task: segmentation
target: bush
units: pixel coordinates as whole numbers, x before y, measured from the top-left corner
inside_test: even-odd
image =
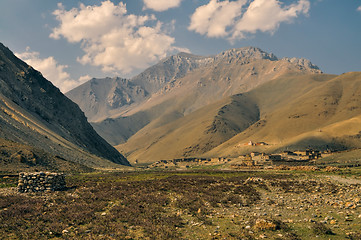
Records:
[[[315,234],[320,235],[334,235],[334,234],[331,229],[327,227],[324,223],[316,222],[312,225],[312,229]]]

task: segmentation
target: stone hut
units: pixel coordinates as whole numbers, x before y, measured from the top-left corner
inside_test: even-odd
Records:
[[[251,155],[249,154],[247,154],[242,161],[242,164],[246,166],[253,166],[255,165],[254,160],[253,160]]]
[[[33,173],[19,173],[18,190],[20,192],[46,192],[57,191],[62,190],[66,188],[65,175],[62,173],[37,172]]]

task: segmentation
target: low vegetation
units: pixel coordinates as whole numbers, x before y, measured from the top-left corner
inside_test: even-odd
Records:
[[[15,187],[16,177],[0,178],[0,237],[7,239],[191,239],[317,239],[358,239],[361,233],[359,229],[361,222],[361,202],[358,197],[361,192],[361,185],[352,183],[346,185],[337,180],[343,176],[300,172],[231,172],[200,171],[196,172],[145,172],[123,173],[92,173],[71,175],[67,176],[67,190],[50,193],[37,193],[25,194],[17,193]]]

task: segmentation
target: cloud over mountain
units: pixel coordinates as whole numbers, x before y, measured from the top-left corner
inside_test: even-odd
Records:
[[[29,47],[27,47],[26,51],[22,53],[16,53],[16,56],[20,58],[28,64],[37,69],[44,75],[44,77],[48,79],[63,92],[66,92],[86,81],[91,78],[88,76],[83,76],[76,80],[72,79],[70,75],[66,70],[69,67],[66,65],[59,64],[56,59],[52,56],[45,58],[41,58],[39,52],[31,51]]]
[[[211,0],[208,4],[198,7],[191,17],[191,22],[188,29],[209,37],[222,37],[227,38],[231,41],[246,38],[248,34],[255,34],[257,31],[273,33],[278,29],[281,23],[290,23],[294,19],[303,14],[307,16],[310,6],[310,2],[307,0],[300,0],[296,3],[287,5],[278,0],[257,0],[249,1],[245,0],[231,1],[227,1]]]
[[[81,3],[79,8],[73,8],[67,12],[62,4],[58,4],[58,9],[53,12],[59,22],[59,26],[53,29],[50,37],[56,39],[63,37],[69,42],[74,43],[80,43],[85,54],[77,60],[83,64],[89,64],[101,67],[104,72],[109,72],[126,74],[138,69],[144,68],[164,57],[169,53],[178,50],[174,45],[175,39],[169,35],[163,23],[157,20],[154,15],[148,15],[140,16],[127,13],[126,4],[121,2],[117,5],[108,0],[99,5],[87,6]]]
[[[155,11],[165,11],[171,8],[173,8],[177,7],[181,4],[182,0],[144,0],[144,9],[151,9]]]

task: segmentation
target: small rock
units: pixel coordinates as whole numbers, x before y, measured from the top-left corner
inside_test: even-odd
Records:
[[[334,225],[338,222],[335,220],[331,220],[330,223],[332,225]]]
[[[351,202],[346,202],[345,204],[345,208],[351,208],[355,205]]]
[[[69,232],[68,230],[64,229],[62,232],[62,234],[65,234]]]

